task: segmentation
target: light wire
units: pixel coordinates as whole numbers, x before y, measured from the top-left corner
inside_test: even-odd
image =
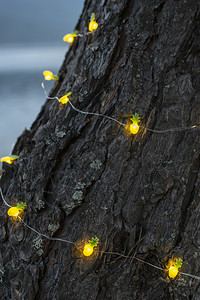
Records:
[[[3,194],[1,187],[0,188],[0,193],[3,201],[5,205],[6,205],[11,208],[12,206],[7,203]]]
[[[194,126],[184,127],[180,127],[168,129],[162,130],[151,129],[143,126],[138,126],[141,128],[148,131],[161,134],[166,133],[175,132],[187,130],[199,129],[200,125],[192,125]],[[74,110],[80,113],[87,115],[91,115],[103,117],[111,120],[125,127],[128,125],[126,124],[121,122],[114,118],[100,113],[96,113],[83,111],[75,107],[69,99],[68,102],[72,108]],[[55,99],[59,101],[59,99],[57,96],[53,97],[49,97],[45,88],[44,83],[43,81],[41,84],[44,91],[45,95],[47,98],[48,99]]]
[[[87,115],[91,115],[100,116],[111,120],[114,121],[123,126],[125,126],[127,125],[117,120],[116,119],[106,115],[98,113],[87,112],[80,110],[74,106],[70,100],[68,101],[72,108],[76,111],[83,114]]]
[[[30,226],[25,222],[23,220],[21,217],[19,217],[20,221],[28,228],[39,235],[44,237],[49,240],[58,241],[59,241],[72,244],[77,245],[77,243],[67,240],[59,238],[56,238],[50,237],[38,231]]]

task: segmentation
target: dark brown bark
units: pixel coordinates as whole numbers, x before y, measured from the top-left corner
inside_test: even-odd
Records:
[[[28,207],[24,220],[31,226],[43,233],[75,242],[90,239],[96,235],[100,240],[99,247],[100,251],[111,251],[127,254],[138,241],[140,237],[144,237],[138,245],[136,257],[163,268],[172,254],[183,258],[182,272],[200,275],[199,260],[200,241],[198,232],[200,220],[199,215],[200,210],[199,199],[200,142],[198,129],[164,133],[155,133],[141,129],[136,136],[126,135],[123,128],[110,120],[94,116],[87,116],[76,112],[67,104],[60,110],[56,100],[47,100],[30,131],[24,132],[15,146],[14,153],[21,156],[14,166],[3,165],[5,170],[1,180],[1,186],[7,200],[13,205],[18,201],[25,201]],[[141,125],[157,130],[189,126],[199,123],[200,119],[200,75],[199,2],[195,0],[175,1],[161,1],[107,0],[101,1],[87,0],[77,27],[81,32],[86,30],[91,13],[96,12],[97,21],[101,24],[94,34],[76,39],[66,55],[64,62],[60,70],[60,80],[51,92],[51,96],[63,96],[67,91],[72,90],[71,100],[76,107],[86,111],[103,113],[125,122],[133,111],[141,116]],[[5,270],[0,287],[1,299],[23,300],[102,299],[200,299],[200,288],[199,281],[183,276],[174,280],[166,280],[165,273],[147,265],[108,254],[99,254],[88,260],[74,255],[74,249],[70,244],[44,239],[34,247],[37,235],[22,224],[14,226],[5,213],[7,209],[2,202],[1,217],[1,254],[0,258],[1,270]]]

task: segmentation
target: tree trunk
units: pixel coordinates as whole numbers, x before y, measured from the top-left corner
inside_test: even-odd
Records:
[[[60,108],[57,100],[47,99],[30,131],[26,130],[18,140],[12,153],[19,155],[19,160],[13,165],[3,165],[5,170],[1,179],[1,186],[6,200],[13,206],[22,201],[28,203],[24,216],[24,222],[44,235],[76,242],[77,246],[57,240],[50,240],[33,232],[21,222],[14,224],[7,215],[7,207],[2,203],[1,216],[0,291],[1,299],[24,300],[35,300],[118,299],[200,299],[200,289],[199,280],[182,275],[170,280],[166,272],[136,260],[134,256],[163,269],[172,256],[183,258],[182,272],[199,275],[200,240],[198,232],[200,220],[199,191],[200,149],[199,128],[185,129],[200,122],[200,100],[199,2],[195,0],[176,1],[172,0],[137,1],[129,0],[86,0],[83,12],[76,28],[82,33],[87,30],[91,13],[95,12],[99,26],[96,32],[76,39],[69,49],[59,73],[60,79],[49,95],[60,97],[71,91],[70,101],[80,110],[104,114],[124,123],[129,122],[132,113],[138,113],[141,118],[138,135],[129,134],[126,128],[109,119],[99,116],[85,115],[73,110],[69,103]],[[99,237],[99,243],[91,257],[84,257],[81,252],[82,246],[93,237]],[[132,259],[103,252],[115,252],[133,257]],[[184,130],[168,131],[178,127]],[[146,127],[161,132],[150,131]]]

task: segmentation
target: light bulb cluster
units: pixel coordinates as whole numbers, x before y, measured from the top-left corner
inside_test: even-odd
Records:
[[[80,31],[76,30],[74,32],[66,34],[63,38],[64,43],[65,42],[67,42],[71,45],[74,41],[75,38],[79,36],[81,37],[87,34],[88,34],[88,33],[84,34],[79,34],[79,32]],[[95,13],[92,13],[91,16],[88,28],[89,29],[89,33],[90,33],[95,31],[98,27],[98,23],[96,21],[95,17]]]

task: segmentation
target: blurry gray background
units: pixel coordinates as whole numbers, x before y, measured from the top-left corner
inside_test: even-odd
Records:
[[[68,49],[68,45],[62,41],[64,35],[73,31],[76,25],[83,7],[84,0],[17,0],[1,0],[0,5],[0,112],[0,157],[10,154],[12,146],[25,128],[29,129],[45,100],[45,96],[41,87],[41,83],[43,80],[43,70],[50,70],[56,75],[64,58],[65,54]],[[54,82],[50,81],[45,83],[48,91],[52,88]]]

